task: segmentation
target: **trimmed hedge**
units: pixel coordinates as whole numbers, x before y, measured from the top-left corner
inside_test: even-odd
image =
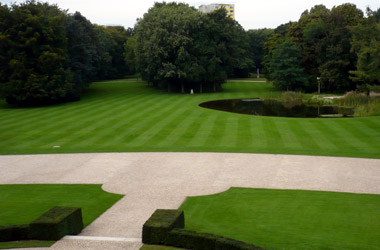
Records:
[[[158,209],[153,214],[145,223],[143,227],[143,235],[142,242],[145,244],[149,244],[164,245],[190,249],[203,250],[263,250],[263,248],[240,241],[208,233],[202,233],[194,231],[184,230],[184,215],[183,211],[175,210],[164,210]]]
[[[20,240],[24,240],[28,239],[29,225],[27,224],[23,224],[21,225],[16,225],[4,226],[0,226],[0,242],[15,241]]]
[[[183,211],[166,209],[157,209],[148,220],[144,223],[143,227],[142,242],[146,244],[165,244],[168,233],[174,228],[184,228],[184,215]]]
[[[58,240],[64,236],[70,234],[76,234],[80,233],[83,228],[83,224],[82,217],[81,208],[69,207],[53,207],[53,208],[44,213],[44,214],[30,224],[20,225],[0,226],[0,242],[16,241],[23,240]]]
[[[256,250],[262,250],[263,248],[250,244],[240,241],[208,233],[203,233],[176,228],[169,232],[166,243],[171,246],[182,247],[182,248],[202,250]]]
[[[37,219],[30,224],[29,236],[31,239],[42,240],[57,240],[61,239],[64,235],[75,235],[81,232],[83,228],[83,222],[82,217],[81,208],[73,207],[54,207],[42,215]]]

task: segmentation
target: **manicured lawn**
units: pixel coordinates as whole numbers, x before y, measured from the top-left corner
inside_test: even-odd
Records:
[[[205,109],[197,106],[202,102],[219,99],[259,97],[278,94],[270,83],[238,82],[229,82],[223,86],[224,92],[189,95],[170,93],[154,89],[147,84],[131,79],[96,83],[92,85],[81,101],[44,107],[24,108],[12,108],[0,101],[0,154],[59,153],[98,152],[161,152],[165,151],[200,152],[236,152],[341,156],[380,158],[380,117],[371,117],[348,119],[304,119],[249,116]]]
[[[232,188],[226,192],[214,195],[188,198],[181,207],[185,212],[185,224],[186,229],[212,233],[252,243],[270,249],[340,249],[380,249],[380,215],[379,211],[380,203],[380,195],[343,193],[290,190],[275,190],[240,188]]]
[[[40,247],[49,247],[55,243],[55,241],[17,241],[15,242],[0,242],[0,249],[4,249],[21,248]]]
[[[85,227],[89,224],[109,208],[116,202],[124,196],[122,195],[109,193],[102,190],[101,185],[87,184],[24,184],[18,185],[0,185],[0,225],[27,224],[34,220],[51,208],[55,206],[67,206],[82,207],[83,222]]]

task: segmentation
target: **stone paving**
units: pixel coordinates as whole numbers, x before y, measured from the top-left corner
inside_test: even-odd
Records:
[[[0,175],[0,184],[49,183],[86,183],[103,184],[103,189],[109,192],[124,194],[123,198],[82,231],[81,236],[90,236],[80,238],[68,237],[59,241],[50,248],[55,249],[139,249],[141,245],[141,232],[143,224],[157,208],[178,208],[187,196],[206,195],[225,191],[231,187],[271,188],[276,189],[299,189],[380,194],[380,160],[355,158],[285,155],[218,153],[93,153],[89,154],[10,155],[0,156],[0,171],[7,174]]]

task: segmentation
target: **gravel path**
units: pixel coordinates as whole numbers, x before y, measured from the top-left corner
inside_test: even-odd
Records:
[[[52,249],[139,249],[142,225],[156,208],[178,208],[187,196],[203,195],[221,192],[233,187],[242,187],[316,190],[380,194],[380,159],[369,159],[334,157],[251,154],[209,153],[101,153],[97,154],[20,155],[0,156],[0,171],[7,174],[0,175],[0,184],[37,183],[97,183],[103,184],[103,189],[109,192],[125,194],[123,198],[90,225],[81,232],[80,236],[91,236],[79,238],[66,238],[53,245]]]

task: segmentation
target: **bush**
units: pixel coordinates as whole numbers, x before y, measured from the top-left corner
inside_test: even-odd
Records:
[[[83,224],[82,217],[81,208],[71,207],[54,207],[48,211],[41,216],[30,224],[29,237],[30,239],[43,240],[58,240],[64,236],[72,234],[74,235],[80,233],[83,228]]]
[[[157,209],[152,215],[144,224],[143,227],[142,242],[146,244],[165,244],[168,233],[174,228],[184,228],[184,215],[183,211],[175,210],[171,210]]]
[[[28,224],[24,224],[22,225],[16,225],[4,226],[0,226],[0,242],[14,241],[23,240],[27,240],[28,238],[29,225]]]

